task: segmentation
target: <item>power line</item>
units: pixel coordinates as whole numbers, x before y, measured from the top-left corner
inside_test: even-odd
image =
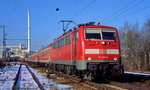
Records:
[[[36,24],[43,20],[44,19],[45,19],[51,15],[52,15],[57,11],[59,12],[62,8],[66,7],[68,5],[68,2],[69,0],[63,3],[59,6],[55,8],[58,9],[56,8],[61,9],[59,10],[54,11],[44,17],[42,17],[36,20],[37,21],[33,24]],[[44,34],[43,34],[41,38],[45,37],[45,36],[49,37],[48,36],[50,34],[47,32]],[[43,40],[44,39],[40,40],[43,41]],[[48,35],[45,35],[47,34],[48,34]],[[45,38],[44,40],[46,40]],[[69,1],[69,3],[70,3],[70,2]],[[66,4],[67,4],[67,5],[66,6]],[[53,26],[53,25],[52,24],[52,26]]]
[[[112,15],[114,16],[105,22],[104,23],[110,22],[111,21],[116,18],[120,16],[129,10],[133,8],[139,4],[141,4],[141,2],[145,1],[143,0],[142,0],[138,2],[127,8],[126,8],[116,15]]]
[[[68,20],[70,20],[74,18],[79,15],[79,14],[85,10],[95,2],[97,0],[94,0],[92,1],[86,6],[77,13],[72,17]],[[67,6],[65,4],[69,2],[67,2],[62,5],[63,6]],[[38,19],[40,20],[36,22],[37,23],[42,19]],[[67,24],[65,28],[69,25]],[[44,36],[46,36],[45,33]],[[61,9],[61,8],[60,7],[60,9]],[[47,16],[46,15],[46,17],[47,17]],[[45,17],[44,16],[44,18],[45,18]],[[35,24],[36,23],[34,23],[34,24]],[[47,34],[47,33],[46,32],[46,34]],[[42,36],[42,38],[43,38],[43,37]],[[45,40],[46,40],[46,39],[45,38]],[[41,41],[42,41],[42,40],[41,39]]]
[[[80,14],[82,13],[80,12],[83,12],[85,10],[95,2],[97,0],[94,0],[92,1],[86,6],[77,13],[72,17],[68,20],[71,20]]]
[[[64,2],[66,3],[62,3],[62,5],[61,5],[57,7],[56,7],[56,11],[54,11],[50,12],[50,14],[46,15],[45,16],[38,19],[36,21],[34,24],[36,24],[45,19],[51,15],[55,14],[56,13],[54,12],[59,11],[59,9],[61,9],[65,7],[66,5],[67,3],[68,5],[68,1]]]
[[[102,22],[103,22],[109,19],[110,18],[111,18],[115,15],[119,13],[123,10],[127,8],[125,7],[127,7],[133,4],[136,0],[134,0],[130,2],[126,5],[120,9],[109,16],[102,20]]]
[[[113,17],[115,18],[112,18],[106,22],[106,23],[111,21],[116,18],[120,16],[129,10],[133,8],[139,4],[141,4],[141,2],[145,1],[143,0],[140,1],[136,3],[130,7],[126,9],[116,16]]]
[[[95,2],[97,0],[94,0],[92,1],[86,6],[77,13],[72,17],[68,20],[71,20],[77,16],[82,12],[85,10]],[[68,27],[69,24],[67,24],[64,28]],[[46,40],[46,39],[45,38],[45,40]]]
[[[150,6],[149,6],[142,8],[130,13],[130,14],[125,15],[121,17],[110,22],[109,23],[122,19],[129,16],[142,11],[147,9],[150,8]]]
[[[65,6],[70,6],[71,3],[72,5],[72,1],[68,0],[66,2],[62,3],[63,4],[58,7],[55,9],[59,8],[57,9],[63,10],[63,8],[67,7]],[[50,36],[48,32],[45,33],[45,35],[44,33],[40,39],[42,39],[39,41],[43,41],[48,40],[44,38],[48,38]],[[69,24],[68,22],[68,24],[63,28],[67,28]],[[53,13],[51,15],[55,13],[53,11]],[[45,16],[48,17],[50,15]],[[54,33],[52,32],[51,32],[52,34]],[[37,21],[36,23],[38,23]],[[54,26],[53,24],[52,26]],[[56,12],[56,11],[55,10],[55,12]],[[59,11],[58,10],[58,12],[59,12]],[[45,17],[44,16],[44,18],[45,18]],[[39,19],[39,21],[40,21],[40,20]],[[56,32],[55,31],[55,33],[56,33]]]
[[[110,18],[111,18],[118,13],[119,13],[125,9],[127,9],[125,8],[133,4],[136,0],[134,0],[130,2],[126,5],[120,9],[109,16],[102,20],[102,22],[103,22],[109,19]]]

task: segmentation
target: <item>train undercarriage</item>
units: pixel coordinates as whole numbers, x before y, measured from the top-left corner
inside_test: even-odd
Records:
[[[38,65],[46,66],[47,67],[59,72],[62,72],[69,75],[77,76],[83,80],[84,79],[86,79],[94,81],[99,81],[110,78],[117,77],[123,75],[124,72],[123,67],[122,65],[118,64],[105,64],[107,63],[99,64],[88,64],[87,70],[77,70],[77,68],[75,66],[71,65],[55,64],[50,64],[38,63]]]

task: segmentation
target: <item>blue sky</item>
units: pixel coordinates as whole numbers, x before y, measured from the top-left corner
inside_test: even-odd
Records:
[[[30,9],[31,16],[31,45],[32,50],[38,50],[54,41],[54,38],[56,38],[63,34],[62,28],[62,24],[57,22],[61,20],[72,20],[77,23],[76,24],[89,22],[93,21],[97,23],[99,22],[103,25],[111,26],[115,27],[119,29],[120,27],[124,25],[125,22],[128,22],[132,24],[137,23],[141,26],[146,20],[146,19],[150,18],[150,0],[0,0],[0,25],[6,25],[6,34],[7,34],[6,38],[9,39],[27,39],[27,10]],[[17,41],[7,40],[7,45],[13,45],[24,44],[26,47],[28,42],[24,41]],[[2,28],[0,28],[0,45],[2,45]],[[72,25],[68,28],[73,28],[74,24],[70,24]],[[56,8],[59,8],[59,11],[56,11]]]

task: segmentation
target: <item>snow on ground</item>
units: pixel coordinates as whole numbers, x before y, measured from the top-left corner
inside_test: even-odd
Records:
[[[127,71],[123,73],[128,74],[132,74],[139,75],[150,76],[150,74],[139,73],[135,72],[127,72]]]
[[[19,65],[15,63],[10,63],[13,65],[2,67],[4,68],[0,69],[0,90],[12,90],[13,85],[15,81],[16,76],[20,65]],[[37,84],[33,79],[30,73],[24,64],[23,66],[22,64],[19,80],[17,84],[19,86],[19,90],[25,90],[23,89],[30,90],[40,90]],[[32,68],[30,68],[37,77],[43,86],[44,86],[45,90],[52,90],[50,89],[54,87],[57,88],[59,90],[64,90],[68,89],[71,90],[69,89],[73,86],[67,85],[66,85],[54,82],[46,77],[39,73],[38,72],[38,71]]]
[[[15,65],[11,66],[5,66],[4,68],[0,69],[0,90],[11,90],[14,83],[14,80],[17,74],[18,68],[19,70],[19,65]]]
[[[37,84],[34,80],[30,73],[24,64],[23,66],[22,64],[21,70],[21,74],[19,80],[19,82],[17,83],[19,87],[19,89],[29,89],[40,90],[40,89]]]
[[[37,77],[46,90],[50,90],[52,88],[50,87],[55,87],[59,90],[64,90],[68,89],[66,90],[70,89],[68,90],[74,90],[70,88],[73,86],[67,85],[66,85],[54,82],[46,77],[39,73],[38,72],[38,71],[32,68],[30,68],[31,70]]]
[[[13,65],[2,67],[4,68],[0,68],[0,90],[12,90],[12,85],[13,87],[14,81],[15,79],[20,65],[18,65],[15,63],[10,63]],[[40,90],[38,86],[34,80],[33,79],[31,75],[27,69],[25,65],[22,65],[21,71],[21,75],[19,79],[20,79],[18,83],[18,84],[20,88],[20,90],[22,89],[22,90],[26,89],[35,90]],[[73,86],[67,85],[66,85],[54,82],[46,77],[44,76],[36,70],[32,68],[30,68],[32,71],[37,77],[43,86],[44,86],[45,90],[49,90],[53,87],[55,87],[60,90],[67,90],[65,89],[69,90],[67,89],[71,90],[69,89]],[[125,72],[125,74],[131,74],[140,75],[144,75],[149,77],[150,75],[150,74],[139,73],[133,72]]]

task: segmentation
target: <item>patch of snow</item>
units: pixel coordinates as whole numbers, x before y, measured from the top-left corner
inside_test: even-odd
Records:
[[[21,69],[21,73],[20,78],[18,82],[19,89],[23,88],[24,89],[31,89],[32,88],[33,89],[40,90],[37,84],[34,80],[32,76],[28,70],[25,65],[22,65]]]
[[[12,90],[12,88],[14,81],[0,81],[0,90]]]
[[[130,74],[141,75],[150,76],[150,74],[139,73],[135,72],[125,72],[123,73]]]
[[[65,85],[57,83],[53,85],[55,86],[61,90],[65,90],[71,88],[71,86],[69,85]],[[72,88],[71,90],[73,90]]]
[[[0,90],[12,90],[13,85],[15,81],[16,76],[18,72],[19,66],[21,66],[15,63],[11,63],[11,65],[10,66],[6,66],[0,69]],[[28,70],[25,65],[22,65],[19,80],[17,84],[19,86],[19,90],[25,90],[23,89],[32,90],[40,90],[40,89],[37,84],[33,79],[32,76]],[[69,89],[74,90],[70,88],[73,86],[67,85],[66,85],[58,83],[55,82],[39,73],[38,72],[38,71],[32,68],[30,68],[32,71],[37,77],[45,89],[46,90],[51,90],[52,87],[55,87],[60,90],[64,90],[68,89],[71,90]]]
[[[46,77],[39,73],[38,72],[38,71],[32,68],[29,69],[37,76],[37,77],[43,86],[46,90],[50,90],[52,88],[50,87],[55,87],[60,90],[67,90],[65,89],[74,90],[70,88],[73,86],[67,85],[66,85],[54,82]]]
[[[17,72],[19,68],[19,65],[15,65],[13,66],[6,66],[1,69],[0,70],[0,90],[12,90],[12,87],[14,83],[14,80],[16,76]]]

